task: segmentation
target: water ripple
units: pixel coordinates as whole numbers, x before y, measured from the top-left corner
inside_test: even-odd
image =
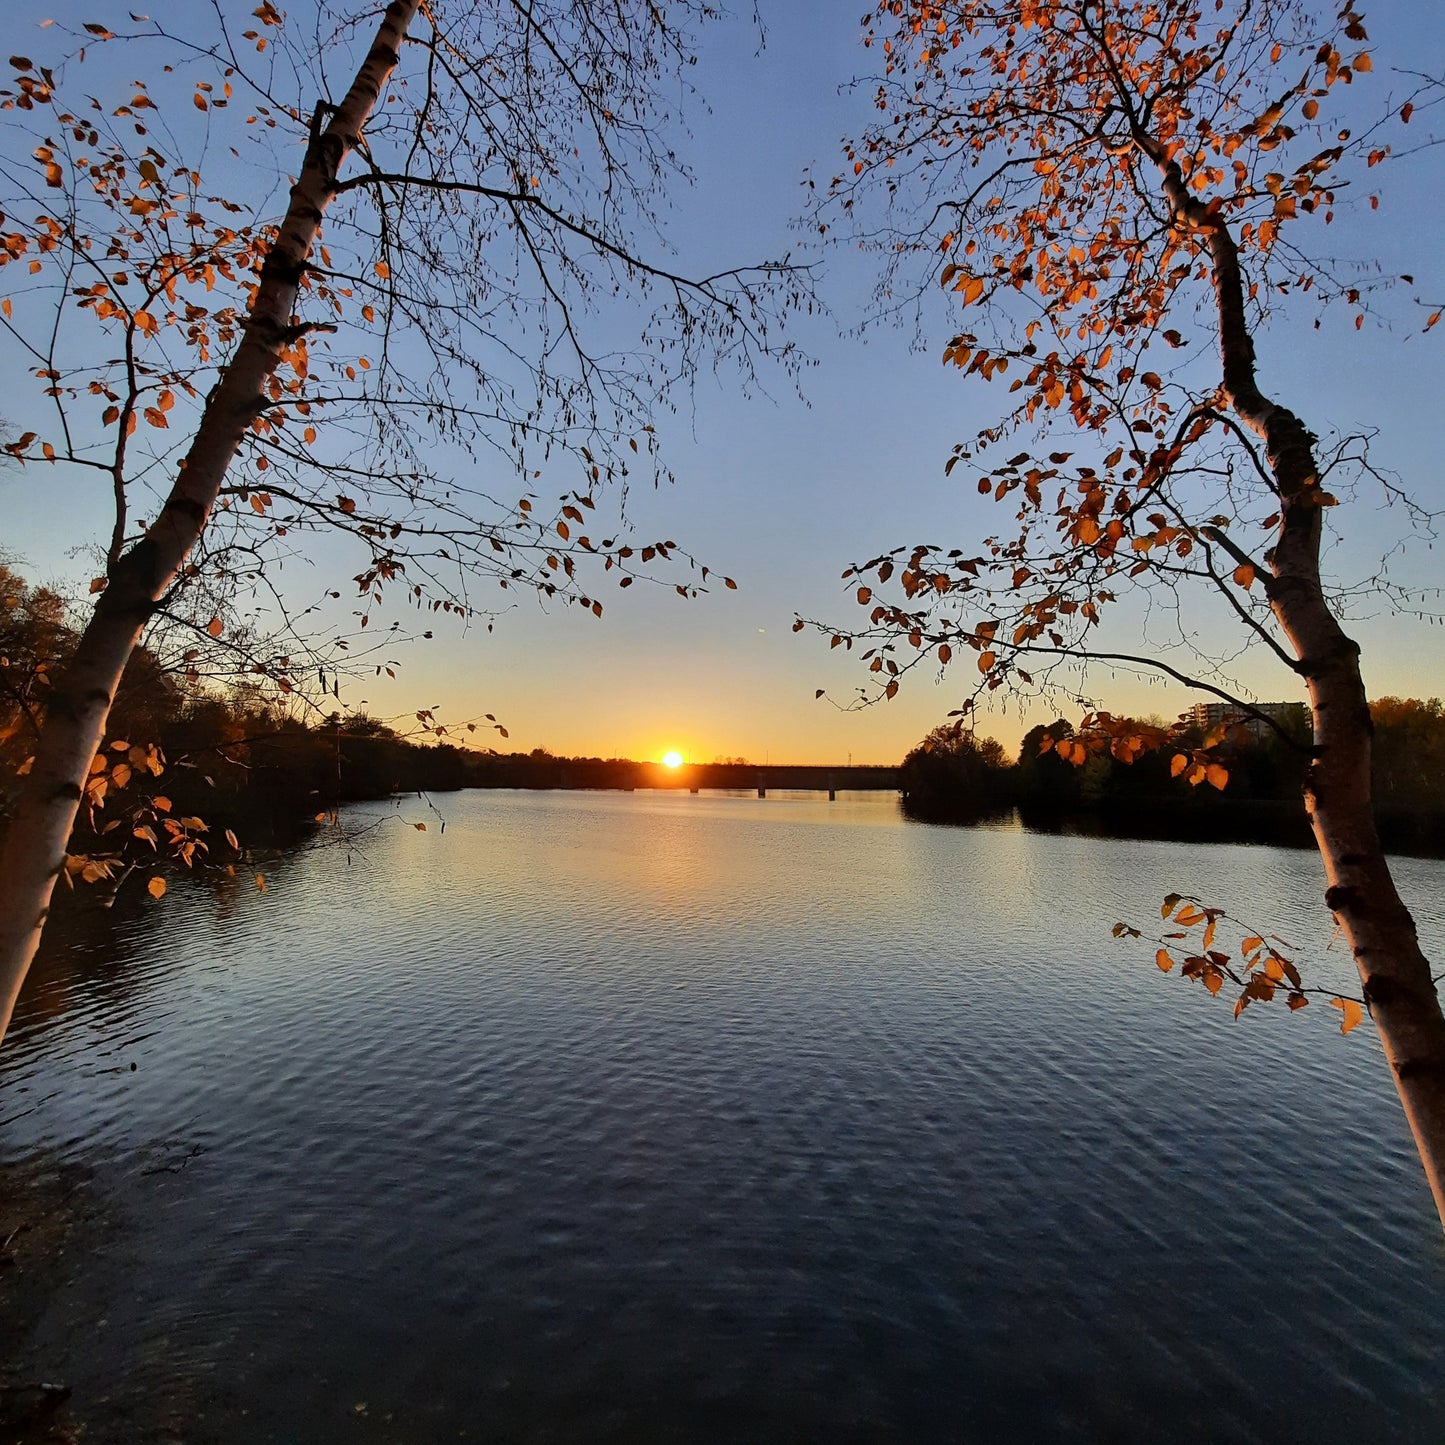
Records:
[[[430,1440],[460,1432],[506,1440],[1415,1440],[1439,1428],[1445,1253],[1378,1047],[1365,1029],[1343,1040],[1327,1018],[1253,1009],[1240,1022],[1108,932],[1184,883],[1289,936],[1319,976],[1348,976],[1323,927],[1318,860],[1285,850],[1091,840],[903,825],[890,801],[500,794],[448,798],[446,834],[386,827],[354,858],[339,850],[298,855],[267,869],[270,892],[176,884],[162,907],[111,920],[104,936],[51,941],[0,1058],[3,1158],[86,1163],[107,1222],[81,1248],[29,1352],[72,1383],[99,1439],[140,1432],[164,1406],[187,1441]],[[1407,861],[1400,877],[1436,957],[1445,938],[1441,864]]]

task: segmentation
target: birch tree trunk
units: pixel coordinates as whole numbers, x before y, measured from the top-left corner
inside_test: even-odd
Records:
[[[1360,648],[1344,631],[1325,598],[1320,570],[1323,500],[1313,436],[1294,413],[1270,400],[1259,388],[1237,247],[1224,219],[1189,193],[1177,165],[1156,146],[1144,147],[1163,172],[1163,187],[1178,223],[1196,232],[1209,250],[1217,306],[1224,399],[1242,423],[1261,438],[1278,495],[1281,518],[1265,590],[1273,612],[1299,660],[1295,667],[1308,689],[1313,728],[1312,759],[1303,791],[1306,809],[1327,874],[1325,900],[1348,943],[1441,1219],[1445,1227],[1445,1016],[1410,913],[1399,896],[1376,830],[1371,788],[1372,722],[1359,664]]]
[[[301,279],[325,211],[336,193],[339,169],[355,146],[399,59],[400,47],[419,7],[419,0],[390,0],[369,50],[340,106],[328,114],[318,107],[304,161],[276,240],[263,265],[241,342],[208,398],[194,439],[163,509],[144,537],[117,560],[71,661],[51,697],[36,755],[0,856],[0,1040],[8,1027],[18,994],[40,940],[92,760],[102,744],[111,705],[124,670],[146,624],[201,535],[236,452],[251,423],[267,408],[266,385],[279,364],[281,351],[299,335],[293,317]]]

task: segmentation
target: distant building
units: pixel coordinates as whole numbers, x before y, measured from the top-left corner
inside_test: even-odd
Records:
[[[1180,716],[1180,725],[1197,727],[1206,733],[1221,726],[1241,726],[1254,738],[1261,739],[1269,735],[1271,730],[1265,718],[1271,719],[1283,725],[1293,721],[1303,722],[1307,715],[1306,705],[1298,702],[1262,702],[1249,704],[1251,711],[1246,712],[1240,704],[1225,702],[1197,703]]]

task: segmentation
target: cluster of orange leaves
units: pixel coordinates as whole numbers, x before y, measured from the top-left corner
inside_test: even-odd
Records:
[[[1092,756],[1107,752],[1119,762],[1130,766],[1143,754],[1166,746],[1170,738],[1169,730],[1100,711],[1088,714],[1076,735],[1059,739],[1046,732],[1039,741],[1040,755],[1053,751],[1062,761],[1081,767]],[[1205,746],[1172,755],[1170,771],[1173,777],[1184,775],[1192,787],[1206,781],[1220,791],[1228,785],[1229,771],[1210,753],[1210,740]]]
[[[1223,18],[1217,35],[1206,34],[1206,7],[1191,0],[1115,0],[1094,7],[1048,0],[1013,7],[982,0],[944,6],[936,0],[882,0],[866,23],[865,45],[884,32],[889,75],[914,51],[914,88],[879,92],[879,108],[892,117],[849,150],[855,178],[871,168],[940,163],[1009,156],[1022,170],[979,191],[971,215],[936,243],[951,258],[937,278],[964,307],[991,308],[1011,291],[1032,293],[1037,311],[1022,329],[1022,345],[983,347],[971,332],[953,338],[943,361],[990,380],[1022,361],[1027,370],[1010,384],[1019,397],[1014,422],[1065,409],[1076,427],[1097,432],[1123,419],[1134,435],[1133,448],[1116,448],[1103,467],[1110,473],[1128,450],[1130,466],[1115,478],[1080,469],[1078,500],[1060,504],[1058,515],[1069,542],[1104,559],[1123,546],[1138,554],[1133,576],[1146,569],[1149,549],[1172,546],[1186,556],[1193,539],[1166,516],[1151,516],[1148,533],[1131,526],[1134,505],[1206,428],[1196,420],[1179,438],[1165,436],[1175,417],[1164,376],[1140,364],[1135,353],[1153,337],[1176,349],[1187,342],[1162,321],[1180,285],[1208,278],[1208,261],[1188,227],[1140,228],[1134,170],[1155,168],[1141,150],[1121,157],[1113,133],[1082,139],[1099,116],[1122,115],[1148,98],[1147,142],[1222,213],[1240,216],[1239,250],[1269,256],[1282,223],[1315,210],[1332,217],[1332,171],[1345,152],[1348,131],[1286,172],[1267,170],[1264,158],[1316,122],[1329,87],[1373,68],[1367,50],[1348,59],[1330,42],[1307,54],[1278,98],[1249,114],[1247,92],[1286,60],[1283,46],[1204,122],[1189,98],[1234,34]],[[1022,483],[1031,508],[1041,508],[1040,484],[1053,474],[1033,465],[1023,478],[1008,475],[1027,455],[978,486],[1000,498]],[[1368,38],[1348,4],[1341,13],[1342,41]],[[853,204],[843,176],[834,178],[833,192]],[[1033,191],[1017,178],[1032,156]],[[1233,27],[1252,23],[1242,11]]]
[[[168,362],[141,361],[142,345],[177,333],[202,368],[236,342],[259,268],[276,236],[273,225],[233,224],[228,218],[244,209],[224,197],[203,194],[200,173],[171,163],[148,137],[147,113],[157,109],[144,81],[134,80],[132,97],[101,122],[58,107],[52,72],[19,55],[10,57],[15,89],[0,89],[0,110],[53,106],[57,133],[33,149],[47,187],[63,193],[56,210],[10,230],[0,215],[0,268],[23,260],[34,277],[51,257],[62,265],[72,301],[108,326],[118,327],[124,342],[123,380],[91,377],[82,389],[102,402],[101,426],[118,428],[118,450],[141,422],[165,430],[178,393],[197,398],[189,373]],[[305,420],[312,406],[300,397],[310,370],[305,338],[284,345],[267,389],[276,408],[253,419],[252,431],[264,436],[287,423],[289,410]],[[300,284],[340,317],[352,290],[309,270]],[[223,108],[231,100],[231,82],[199,81],[194,98],[199,109]],[[58,372],[44,366],[34,369],[49,396],[76,395]],[[104,126],[127,119],[141,141],[134,151]],[[17,459],[28,456],[38,437],[31,431],[5,446]],[[267,2],[254,12],[267,27],[281,24],[280,13]],[[209,299],[222,280],[232,286],[235,298],[217,306]],[[83,210],[87,197],[110,217],[108,230]],[[271,109],[262,105],[245,123],[276,125]],[[0,299],[0,314],[13,322],[18,291]],[[116,38],[105,26],[86,26],[100,41]],[[56,461],[55,445],[42,439],[39,455]],[[305,425],[306,444],[316,439],[315,427]],[[370,305],[361,308],[368,323],[376,316]],[[259,470],[270,465],[264,456],[256,457]],[[322,247],[323,265],[332,261]]]
[[[207,861],[211,850],[204,836],[210,829],[200,816],[174,816],[171,798],[158,792],[136,800],[126,815],[98,824],[95,814],[137,778],[159,779],[165,770],[164,754],[153,744],[135,744],[117,739],[97,753],[91,763],[83,793],[90,826],[99,839],[114,835],[124,828],[134,843],[109,853],[67,853],[62,877],[69,887],[77,881],[92,884],[115,879],[119,872],[137,866],[130,849],[143,844],[154,856],[164,852],[187,869]],[[151,873],[146,890],[157,900],[167,892],[166,879],[158,872]],[[233,854],[240,856],[242,848],[234,832],[226,828],[224,838]],[[233,861],[222,866],[227,876],[236,877],[237,867]],[[264,875],[255,873],[255,882],[259,890],[265,891]],[[19,773],[28,772],[33,759],[20,766]]]
[[[1290,1011],[1300,1010],[1309,1004],[1307,992],[1330,993],[1330,1006],[1342,1012],[1341,1033],[1350,1033],[1364,1018],[1360,1001],[1322,989],[1307,990],[1296,964],[1284,951],[1288,946],[1276,936],[1246,931],[1242,926],[1237,965],[1232,955],[1216,947],[1221,922],[1234,922],[1223,909],[1206,905],[1196,898],[1169,893],[1161,904],[1161,917],[1175,927],[1159,936],[1155,960],[1160,970],[1168,974],[1178,963],[1183,977],[1199,981],[1212,996],[1218,996],[1228,982],[1240,987],[1232,1010],[1236,1019],[1254,1002],[1270,1002],[1282,991]],[[1141,938],[1141,930],[1119,922],[1113,928],[1114,937]]]

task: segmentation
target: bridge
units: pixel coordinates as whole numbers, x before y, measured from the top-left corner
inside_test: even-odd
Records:
[[[640,780],[634,786],[669,790],[749,790],[764,798],[771,791],[805,791],[824,792],[832,796],[845,791],[898,791],[899,771],[896,767],[721,763],[707,764],[685,764],[674,769],[655,763],[636,764]]]
[[[850,791],[896,791],[900,788],[898,767],[729,763],[692,763],[670,769],[661,763],[629,760],[521,755],[473,754],[467,786],[479,787],[596,790],[658,789],[671,791],[746,790],[764,798],[771,791],[805,791],[826,793],[831,797]]]

